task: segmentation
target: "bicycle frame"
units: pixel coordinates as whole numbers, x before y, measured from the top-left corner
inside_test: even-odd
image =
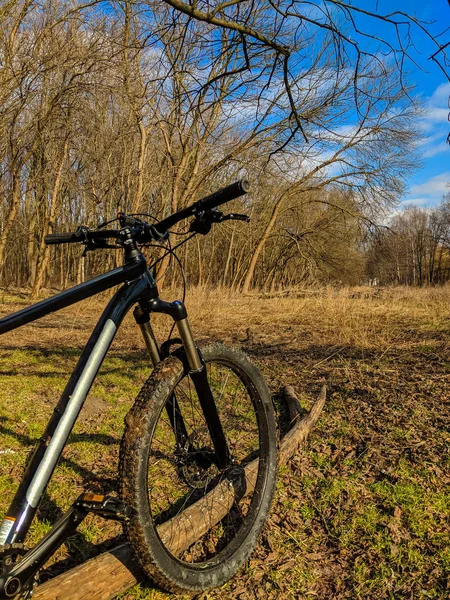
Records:
[[[208,384],[204,364],[193,340],[184,303],[177,301],[169,303],[160,299],[157,288],[144,257],[140,255],[122,266],[4,318],[0,320],[0,335],[120,284],[124,284],[111,299],[100,318],[83,351],[47,426],[27,466],[21,483],[0,528],[0,545],[23,541],[37,510],[42,497],[95,378],[123,319],[130,308],[138,303],[134,315],[142,331],[146,345],[154,365],[159,361],[159,351],[150,323],[150,312],[166,313],[175,320],[183,343],[188,371],[197,391],[208,425],[219,465],[227,464],[229,453],[213,397]],[[38,569],[76,528],[87,513],[95,508],[87,508],[86,499],[80,504],[81,495],[77,502],[54,526],[44,539],[28,553],[13,571],[7,581],[0,579],[0,598],[5,590],[9,594],[17,588],[6,588],[14,580],[14,585],[21,585],[26,572],[27,576]]]

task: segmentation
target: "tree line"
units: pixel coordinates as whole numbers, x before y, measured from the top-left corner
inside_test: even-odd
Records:
[[[372,233],[372,237],[366,253],[366,274],[369,282],[387,285],[409,285],[420,286],[446,283],[450,280],[450,194],[447,194],[440,205],[428,208],[423,208],[412,206],[393,217],[388,227],[378,229]]]
[[[178,253],[189,283],[227,286],[237,290],[266,289],[323,281],[359,282],[365,276],[366,262],[363,250],[366,226],[401,197],[407,178],[417,165],[415,144],[420,107],[414,101],[398,63],[375,54],[346,48],[351,22],[333,13],[332,26],[323,27],[323,19],[309,13],[302,15],[301,26],[273,8],[282,4],[257,3],[240,26],[244,2],[224,3],[206,18],[198,18],[180,2],[139,2],[128,0],[84,4],[76,0],[2,0],[0,7],[0,245],[1,285],[28,287],[36,297],[43,287],[65,288],[121,263],[121,252],[114,250],[84,254],[77,245],[48,248],[43,241],[48,232],[71,231],[81,224],[95,227],[120,211],[143,214],[158,219],[245,175],[252,181],[252,193],[228,207],[251,215],[251,225],[231,221],[215,227],[208,236],[192,239]],[[177,284],[181,281],[180,270],[166,258],[159,263],[160,284]],[[289,39],[294,45],[287,64],[265,27],[277,32],[281,43]],[[413,283],[427,277],[417,265],[412,271]],[[233,26],[216,25],[222,10]],[[184,231],[182,223],[172,237],[175,244]],[[162,250],[148,249],[158,258]],[[273,53],[268,61],[266,47]]]

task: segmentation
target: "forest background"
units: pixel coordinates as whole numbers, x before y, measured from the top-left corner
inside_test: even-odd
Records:
[[[252,181],[252,194],[231,204],[229,209],[251,215],[251,225],[231,221],[186,244],[178,254],[189,284],[223,286],[246,292],[253,288],[266,291],[311,284],[423,284],[444,282],[450,278],[450,196],[444,193],[441,205],[430,208],[411,207],[393,215],[411,175],[420,165],[420,120],[425,108],[414,92],[405,63],[417,60],[414,34],[426,35],[436,62],[449,49],[443,37],[429,34],[430,25],[400,13],[369,12],[364,3],[349,4],[335,0],[320,2],[139,2],[127,0],[112,3],[65,0],[1,0],[0,11],[0,257],[2,286],[28,287],[36,297],[44,287],[65,288],[121,263],[121,251],[83,254],[78,244],[47,248],[43,238],[50,232],[75,230],[80,224],[95,227],[121,211],[147,214],[158,219],[245,175]],[[159,270],[160,284],[179,285],[182,273],[163,260]],[[375,33],[381,21],[384,35]]]
[[[148,214],[158,219],[241,177],[249,177],[253,191],[225,208],[252,216],[250,224],[229,221],[190,241],[177,252],[190,287],[186,301],[196,341],[238,344],[257,363],[276,399],[282,386],[292,384],[305,408],[317,397],[322,379],[328,382],[327,404],[308,446],[279,474],[276,499],[263,538],[249,564],[229,584],[208,596],[220,599],[298,598],[302,594],[324,598],[443,598],[449,596],[449,470],[448,466],[449,286],[431,287],[450,279],[450,201],[443,177],[438,181],[443,203],[403,210],[401,202],[423,160],[424,148],[436,163],[444,157],[441,147],[450,127],[424,132],[424,119],[447,117],[448,0],[420,3],[436,20],[430,24],[404,13],[404,0],[115,0],[0,0],[0,279],[2,316],[30,305],[34,297],[68,287],[122,263],[121,251],[84,252],[78,244],[45,247],[45,234],[96,226],[114,217],[118,210]],[[94,298],[5,336],[0,352],[2,454],[0,458],[1,515],[8,509],[32,447],[39,437],[105,299]],[[27,541],[32,547],[85,488],[116,493],[119,444],[124,418],[149,372],[148,360],[131,318],[125,320],[51,482]],[[121,531],[119,525],[89,516],[73,538],[54,556],[53,575],[89,558]],[[162,261],[159,283],[163,291],[182,282],[180,266]],[[440,89],[439,104],[427,118],[427,101],[412,84],[430,79],[428,91]],[[125,593],[126,600],[169,597],[145,584]],[[172,324],[153,320],[158,340],[164,340]],[[188,225],[182,223],[170,240],[177,245]],[[316,286],[281,297],[285,288]],[[381,284],[376,288],[344,288],[359,283]],[[408,0],[408,11],[419,7],[419,0]],[[384,284],[410,284],[416,287],[380,287]],[[161,257],[160,248],[145,251]],[[257,291],[243,299],[239,292]]]

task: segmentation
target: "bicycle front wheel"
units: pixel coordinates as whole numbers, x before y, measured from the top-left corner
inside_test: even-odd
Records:
[[[202,354],[231,457],[230,464],[220,469],[195,389],[180,360],[172,356],[160,363],[145,384],[126,419],[126,427],[121,447],[120,472],[122,499],[133,507],[135,513],[126,526],[126,532],[131,546],[144,571],[159,585],[172,592],[198,592],[222,585],[240,568],[254,548],[268,515],[275,487],[277,451],[275,418],[270,393],[259,371],[242,352],[218,344],[203,349]]]

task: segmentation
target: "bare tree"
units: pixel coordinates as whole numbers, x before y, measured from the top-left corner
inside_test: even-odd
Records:
[[[240,69],[251,69],[260,64],[261,53],[266,55],[265,67],[257,73],[262,79],[262,89],[271,85],[277,72],[281,74],[289,104],[289,110],[293,123],[293,135],[299,131],[307,142],[308,137],[305,127],[308,120],[297,105],[296,96],[304,70],[304,60],[301,51],[304,40],[331,36],[334,50],[334,70],[338,72],[342,70],[350,71],[353,83],[354,108],[358,114],[366,98],[364,82],[367,77],[365,67],[368,62],[384,67],[385,62],[378,53],[389,56],[394,64],[405,92],[408,86],[404,81],[404,64],[410,61],[416,64],[420,56],[414,43],[414,33],[421,33],[428,39],[433,52],[431,58],[437,62],[448,77],[445,67],[448,62],[448,50],[450,42],[442,43],[439,30],[432,34],[430,25],[403,11],[380,12],[377,7],[371,11],[364,2],[347,2],[343,0],[304,1],[300,0],[233,0],[220,1],[200,0],[186,2],[182,0],[164,0],[164,2],[180,13],[187,15],[191,21],[197,20],[208,24],[213,28],[222,28],[231,32],[230,43],[240,45]],[[389,32],[386,36],[377,35],[377,23],[383,23]],[[146,2],[152,8],[154,3]]]
[[[146,213],[158,219],[246,173],[254,182],[254,193],[229,207],[252,215],[251,230],[241,223],[226,224],[184,250],[182,259],[191,283],[223,285],[245,290],[343,278],[347,281],[360,270],[359,223],[398,201],[407,175],[415,167],[414,143],[417,108],[402,72],[401,56],[414,58],[406,25],[398,23],[399,15],[376,15],[342,2],[270,2],[239,0],[228,2],[136,2],[121,0],[103,13],[101,4],[71,0],[5,0],[0,9],[0,258],[5,265],[2,284],[28,285],[36,296],[45,285],[65,286],[118,264],[119,253],[89,253],[85,258],[78,247],[45,248],[44,237],[50,231],[72,230],[80,224],[93,226],[121,210]],[[359,16],[370,19],[384,18],[400,41],[385,45],[391,57],[381,59],[374,47],[383,42],[360,32]],[[168,282],[175,285],[182,280],[173,270]],[[412,27],[422,28],[424,24],[404,18]],[[352,268],[338,267],[345,256]],[[325,244],[331,235],[336,243]]]

